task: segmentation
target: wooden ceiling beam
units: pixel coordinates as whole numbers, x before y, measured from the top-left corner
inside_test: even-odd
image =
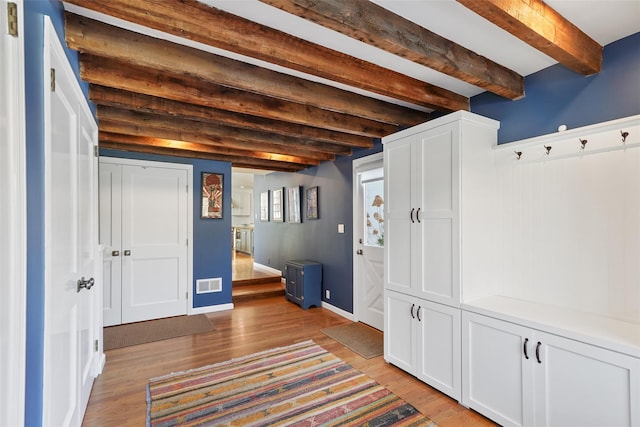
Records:
[[[99,136],[100,146],[107,142],[131,145],[138,147],[139,146],[159,147],[176,150],[185,150],[192,153],[199,153],[217,156],[216,160],[233,161],[241,161],[248,163],[253,159],[255,164],[259,164],[272,167],[277,166],[282,167],[288,170],[305,168],[311,165],[317,165],[318,163],[301,162],[294,156],[289,156],[275,155],[271,153],[252,152],[244,150],[229,149],[203,144],[148,137],[141,137],[100,131]]]
[[[407,121],[425,121],[430,117],[426,113],[344,90],[256,66],[182,45],[122,29],[71,13],[66,13],[65,38],[69,47],[78,51],[179,75],[187,75],[210,83],[297,103],[309,105],[324,109],[393,124],[401,124]]]
[[[208,153],[168,147],[156,146],[145,144],[136,145],[136,144],[113,142],[106,140],[100,142],[100,149],[113,149],[113,150],[172,156],[187,158],[192,158],[222,161],[231,163],[235,167],[240,167],[267,170],[286,172],[296,172],[305,169],[307,166],[297,165],[293,165],[283,162],[258,160],[246,157],[241,158],[239,157]]]
[[[280,135],[270,134],[253,130],[242,129],[228,126],[177,118],[167,121],[164,116],[154,114],[121,109],[112,107],[98,106],[98,119],[104,120],[118,121],[144,127],[177,131],[186,134],[198,134],[207,136],[215,140],[221,141],[219,145],[223,145],[228,141],[239,141],[245,144],[252,143],[258,145],[264,145],[275,149],[286,150],[282,153],[288,153],[294,147],[306,153],[306,156],[318,156],[319,159],[326,160],[331,158],[335,155],[351,155],[351,148],[342,145]]]
[[[600,72],[602,67],[603,47],[556,11],[541,0],[456,0],[461,4],[540,51],[553,58],[568,68],[583,75],[592,75]]]
[[[524,97],[524,78],[515,72],[426,29],[370,1],[352,0],[259,0],[265,3],[323,26],[417,63],[441,72],[510,99],[518,99]]]
[[[337,155],[351,155],[351,149],[345,146],[334,144],[284,136],[214,124],[177,118],[168,121],[164,116],[109,107],[99,106],[97,111],[100,127],[103,121],[116,122],[138,127],[173,132],[181,136],[177,138],[169,138],[177,140],[199,142],[194,140],[195,135],[200,135],[207,140],[209,144],[233,148],[275,152],[282,154],[289,154],[294,150],[302,156],[320,160],[332,160]]]
[[[151,0],[112,0],[106,1],[84,0],[67,0],[68,3],[208,45],[262,60],[285,67],[418,105],[443,111],[469,110],[469,98],[382,67],[292,36],[209,6],[196,0],[182,0],[178,2],[159,2]]]
[[[312,140],[337,144],[357,148],[370,148],[374,145],[372,138],[341,132],[332,131],[309,126],[300,125],[232,112],[141,94],[91,84],[89,93],[91,101],[99,105],[109,106],[162,115],[192,120],[196,120],[226,125],[238,128],[247,129]]]
[[[80,53],[80,75],[83,80],[91,83],[183,102],[215,108],[277,120],[292,122],[298,124],[317,127],[369,137],[381,137],[396,132],[399,128],[398,126],[326,110],[311,106],[290,102],[203,82],[195,78],[167,73],[145,67],[141,67],[106,58]],[[407,122],[408,126],[418,124]]]

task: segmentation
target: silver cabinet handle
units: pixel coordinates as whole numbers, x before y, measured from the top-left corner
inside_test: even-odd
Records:
[[[125,250],[124,252],[124,256],[129,256],[131,255],[131,251],[129,250]]]
[[[120,254],[120,252],[116,250],[112,251],[111,255],[115,257],[119,256]]]

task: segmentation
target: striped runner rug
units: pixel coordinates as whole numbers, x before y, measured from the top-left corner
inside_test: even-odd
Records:
[[[147,426],[155,426],[348,426],[423,426],[436,427],[435,423],[390,391],[312,341],[307,341],[286,347],[278,348],[205,367],[152,379],[147,386]]]

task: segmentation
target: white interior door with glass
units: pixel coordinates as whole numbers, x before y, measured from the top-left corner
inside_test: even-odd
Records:
[[[354,160],[354,245],[355,250],[354,267],[354,286],[355,290],[354,309],[356,320],[380,330],[384,330],[384,299],[383,295],[384,281],[384,184],[382,161],[382,155],[381,153],[361,159]]]

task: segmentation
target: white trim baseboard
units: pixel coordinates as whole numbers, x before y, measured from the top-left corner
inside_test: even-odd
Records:
[[[355,321],[354,318],[353,314],[334,306],[323,301],[321,305],[323,309],[324,308],[337,314],[349,320],[354,321]]]
[[[188,315],[204,314],[209,313],[222,311],[229,310],[234,310],[234,303],[227,303],[225,304],[221,304],[209,306],[191,308],[188,313]]]
[[[253,265],[255,269],[263,270],[264,271],[275,274],[282,275],[282,273],[281,271],[271,267],[267,266],[254,262]]]

